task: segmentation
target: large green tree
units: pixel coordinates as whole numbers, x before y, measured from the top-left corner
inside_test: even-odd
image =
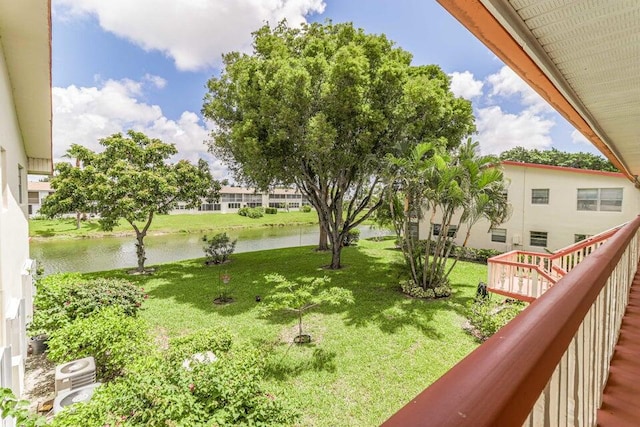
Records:
[[[313,23],[296,30],[282,23],[274,28],[265,26],[254,33],[253,54],[230,53],[223,56],[224,68],[220,76],[209,80],[202,113],[216,124],[210,148],[212,152],[226,162],[239,180],[262,189],[279,184],[296,185],[317,211],[322,232],[328,235],[332,251],[331,268],[340,268],[341,243],[349,231],[365,220],[382,202],[379,197],[384,155],[402,150],[423,141],[442,139],[453,147],[474,130],[472,109],[469,102],[453,95],[449,88],[449,79],[438,66],[411,67],[411,54],[397,47],[383,35],[369,35],[349,24]]]
[[[212,200],[218,197],[219,185],[211,176],[208,163],[201,159],[196,166],[185,160],[172,164],[167,161],[178,152],[175,146],[131,130],[125,136],[119,132],[99,141],[105,150],[98,153],[79,145],[72,145],[68,154],[78,160],[77,166],[59,166],[57,170],[68,171],[63,175],[56,175],[52,180],[52,186],[63,194],[77,195],[83,206],[90,205],[92,212],[99,214],[99,223],[104,230],[111,231],[122,219],[132,226],[136,236],[137,272],[144,272],[145,254],[144,240],[155,215],[167,213],[182,201],[190,208],[199,207],[203,198]],[[75,209],[76,203],[60,197],[51,201],[51,206],[60,200],[60,207],[48,211],[51,216],[63,213],[65,208]]]
[[[601,156],[585,152],[580,152],[572,153],[561,151],[555,148],[547,150],[529,149],[522,147],[515,147],[500,154],[500,160],[507,160],[523,162],[527,163],[540,164],[596,170],[618,172],[617,168],[607,159]]]

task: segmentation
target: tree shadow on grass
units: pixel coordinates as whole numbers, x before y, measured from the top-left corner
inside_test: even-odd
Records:
[[[327,264],[330,254],[314,252],[312,247],[298,247],[278,250],[236,254],[232,256],[232,262],[224,265],[204,266],[204,259],[157,265],[155,274],[147,277],[122,276],[146,288],[151,299],[176,301],[170,307],[188,314],[189,310],[198,310],[205,314],[214,313],[223,317],[234,317],[254,310],[268,300],[274,289],[263,277],[270,273],[279,273],[291,280],[297,281],[304,278],[328,276],[331,280],[328,286],[339,286],[352,291],[356,304],[334,306],[326,305],[316,307],[312,312],[322,314],[341,314],[346,325],[358,328],[373,324],[385,333],[392,334],[406,327],[414,327],[426,336],[435,339],[442,338],[434,319],[435,314],[442,310],[453,311],[462,316],[466,314],[466,306],[473,297],[475,284],[454,278],[454,294],[450,298],[438,300],[420,300],[410,298],[400,292],[398,283],[402,276],[397,264],[401,257],[392,255],[383,247],[371,250],[354,247],[345,248],[343,255],[344,268],[337,270],[325,270],[320,267]],[[264,317],[258,316],[273,324],[290,324],[294,317],[275,313]],[[223,291],[234,299],[233,304],[215,305],[212,301]],[[227,274],[231,277],[228,285],[221,284],[220,275]],[[256,302],[256,296],[260,296],[261,302]],[[113,272],[121,277],[122,272]]]
[[[54,227],[50,227],[44,230],[36,230],[34,234],[39,237],[53,237],[56,233],[53,228]]]
[[[336,352],[327,350],[319,347],[314,343],[300,345],[291,343],[286,344],[281,342],[275,343],[262,340],[255,340],[258,346],[267,350],[268,357],[267,357],[264,370],[265,377],[282,381],[292,377],[299,376],[302,372],[313,371],[317,372],[322,371],[334,373],[336,370]]]

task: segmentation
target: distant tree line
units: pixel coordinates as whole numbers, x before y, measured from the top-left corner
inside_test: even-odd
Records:
[[[618,172],[618,169],[607,159],[601,156],[584,152],[570,153],[561,151],[554,148],[548,150],[528,149],[521,147],[516,147],[500,154],[500,160],[505,160],[516,161],[535,164],[541,164],[595,170]]]

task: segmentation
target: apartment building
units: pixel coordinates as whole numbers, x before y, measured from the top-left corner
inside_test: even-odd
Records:
[[[34,265],[29,256],[28,225],[27,174],[52,174],[51,99],[50,3],[45,1],[27,0],[0,0],[0,205],[0,348],[0,387],[9,387],[19,396],[22,390],[27,347],[25,326],[31,318],[33,289],[32,276]],[[11,420],[2,420],[5,426]]]
[[[503,224],[491,230],[487,220],[480,220],[473,228],[467,245],[474,248],[494,249],[504,252],[514,250],[541,252],[554,251],[631,220],[637,216],[640,208],[640,192],[623,174],[573,168],[505,161],[501,163],[508,185],[508,200],[512,209],[511,217]],[[466,234],[466,228],[463,224],[460,230],[454,229],[448,232],[456,235],[455,242],[461,245]],[[420,222],[419,235],[422,240],[429,234],[428,218]],[[439,234],[440,228],[437,223],[432,234]]]
[[[39,211],[44,199],[50,194],[56,191],[52,189],[49,182],[28,182],[28,214],[30,218],[34,217],[39,215]]]
[[[212,203],[204,201],[198,209],[187,209],[184,203],[179,203],[176,209],[171,212],[172,214],[181,213],[211,212],[228,213],[236,213],[241,207],[267,207],[276,208],[284,210],[298,210],[301,206],[309,204],[308,200],[299,192],[293,189],[278,188],[265,192],[260,192],[252,188],[225,186],[221,188],[219,201]]]

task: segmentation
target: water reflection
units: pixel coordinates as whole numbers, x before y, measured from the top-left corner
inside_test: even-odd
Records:
[[[60,240],[54,241],[32,241],[30,245],[31,257],[44,267],[46,274],[75,271],[84,272],[100,271],[120,268],[135,267],[136,263],[135,246],[135,238],[131,236],[94,239]],[[238,240],[235,252],[247,252],[288,247],[313,245],[318,243],[318,226],[313,226],[295,227],[265,228],[260,229],[227,231],[231,238]],[[160,236],[149,236],[145,238],[147,257],[146,265],[203,257],[201,234],[171,234]],[[386,235],[387,231],[361,227],[361,238]]]

